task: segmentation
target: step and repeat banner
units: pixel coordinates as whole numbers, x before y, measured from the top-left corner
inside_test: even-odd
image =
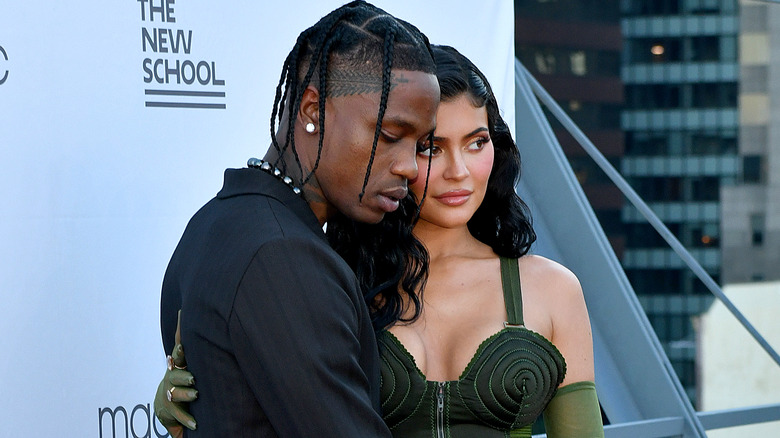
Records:
[[[5,2],[0,8],[0,437],[41,436],[72,437],[161,437],[167,434],[153,418],[151,402],[165,365],[159,330],[159,295],[164,269],[191,214],[219,191],[225,167],[244,167],[248,157],[262,157],[269,144],[270,110],[283,61],[301,31],[343,2],[330,0],[238,1],[214,2],[186,0],[88,0],[77,2]],[[497,93],[507,121],[514,125],[513,47],[514,13],[510,0],[477,2],[466,0],[376,0],[378,6],[417,25],[435,43],[452,45],[471,58],[487,75]]]

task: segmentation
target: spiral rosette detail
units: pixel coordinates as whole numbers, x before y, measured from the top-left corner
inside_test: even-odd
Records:
[[[387,332],[378,334],[378,339],[381,352],[381,383],[380,390],[382,405],[383,418],[388,427],[393,428],[413,414],[421,403],[426,391],[426,382],[425,378],[410,358],[411,356],[398,341]]]
[[[501,331],[483,343],[460,379],[457,384],[457,393],[463,403],[476,418],[490,426],[498,429],[517,428],[532,423],[544,409],[557,390],[565,375],[565,363],[563,357],[554,345],[541,335],[521,327],[512,327]]]

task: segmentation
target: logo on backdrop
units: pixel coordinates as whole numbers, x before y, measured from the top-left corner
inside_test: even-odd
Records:
[[[0,85],[4,84],[7,79],[9,74],[9,70],[3,67],[4,62],[9,60],[6,52],[4,48],[0,45]]]
[[[137,0],[140,6],[142,51],[147,55],[142,64],[143,78],[145,85],[145,107],[225,109],[225,81],[218,77],[217,67],[214,61],[193,58],[193,31],[176,28],[176,9],[175,0]]]
[[[170,436],[165,429],[156,418],[151,408],[150,404],[138,404],[131,409],[123,406],[118,406],[113,409],[106,407],[98,409],[99,433],[98,438],[164,438]]]

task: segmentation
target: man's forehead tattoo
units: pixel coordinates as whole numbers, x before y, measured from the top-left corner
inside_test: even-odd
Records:
[[[375,74],[364,72],[358,72],[344,69],[340,69],[329,73],[327,85],[327,97],[337,97],[364,94],[381,93],[382,89],[382,76]],[[410,81],[401,74],[392,73],[390,81],[390,90],[400,83],[407,83]]]

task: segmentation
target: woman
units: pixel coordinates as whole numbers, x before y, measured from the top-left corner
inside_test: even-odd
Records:
[[[328,224],[333,245],[355,269],[366,290],[375,290],[371,301],[379,322],[386,308],[399,309],[397,320],[384,325],[378,336],[382,361],[382,407],[384,419],[396,437],[452,437],[531,436],[531,424],[543,410],[548,437],[598,437],[604,435],[595,391],[590,327],[581,288],[575,276],[560,264],[528,253],[535,238],[526,207],[513,190],[520,171],[520,158],[507,127],[499,114],[496,100],[483,74],[466,58],[451,47],[433,47],[441,95],[433,146],[418,152],[418,168],[430,168],[409,185],[416,199],[425,199],[413,231],[429,258],[429,273],[424,286],[424,306],[419,306],[421,298],[402,298],[386,292],[398,286],[387,286],[389,279],[409,276],[392,267],[392,258],[381,251],[385,245],[367,237],[372,226],[358,225],[342,218]],[[410,202],[381,227],[416,219],[417,213]]]

